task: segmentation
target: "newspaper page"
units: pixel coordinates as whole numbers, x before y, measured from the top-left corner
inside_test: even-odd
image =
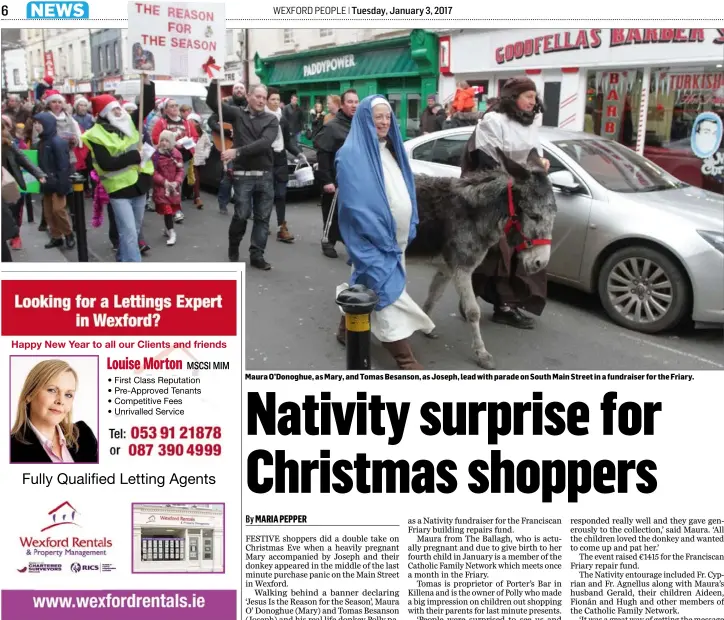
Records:
[[[580,7],[423,2],[247,4],[148,1],[115,3],[34,1],[2,3],[2,266],[0,270],[0,376],[6,377],[8,441],[0,450],[1,522],[0,620],[462,620],[712,620],[724,618],[724,505],[722,483],[724,337],[724,13],[707,5],[705,18],[651,2]]]

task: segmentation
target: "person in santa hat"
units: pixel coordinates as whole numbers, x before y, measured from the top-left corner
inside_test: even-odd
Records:
[[[79,125],[71,115],[65,111],[70,108],[65,99],[61,93],[55,90],[49,90],[45,92],[44,100],[48,110],[55,116],[57,125],[57,132],[60,137],[68,141],[70,150],[71,160],[71,164],[75,167],[77,160],[73,149],[80,144],[81,131]]]
[[[97,119],[96,124],[82,136],[83,143],[90,149],[94,168],[109,197],[119,235],[118,260],[124,262],[140,262],[141,258],[138,242],[141,234],[146,194],[152,185],[153,164],[150,158],[144,160],[138,147],[141,143],[138,129],[139,123],[139,110],[129,114],[113,96],[107,94],[94,97],[91,101],[92,109]],[[143,109],[152,110],[154,102],[155,86],[144,74]]]
[[[123,100],[121,104],[124,109],[125,110],[130,114],[137,110],[138,106],[133,102],[131,101],[127,101]]]
[[[45,75],[42,79],[35,87],[35,100],[38,101],[42,100],[43,96],[47,90],[51,89],[54,83],[54,78],[50,75]]]
[[[74,113],[73,118],[78,124],[80,128],[83,132],[88,130],[93,126],[94,122],[92,115],[88,111],[90,103],[85,97],[81,96],[75,99],[74,106]]]

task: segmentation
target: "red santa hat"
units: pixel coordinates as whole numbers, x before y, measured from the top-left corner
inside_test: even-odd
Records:
[[[91,99],[92,110],[94,115],[103,118],[107,117],[108,113],[117,107],[121,107],[121,106],[114,96],[107,94],[103,94]]]
[[[126,101],[124,100],[121,105],[126,111],[130,113],[138,109],[138,107],[134,102],[130,101]]]
[[[159,97],[157,98],[156,99],[156,108],[160,111],[162,111],[167,103],[168,103],[169,99],[168,97]]]
[[[65,99],[61,93],[56,90],[49,89],[45,91],[42,99],[46,103],[50,103],[53,101],[60,101],[61,103],[65,103]]]
[[[54,80],[53,76],[49,75],[45,75],[42,81],[46,83],[48,86],[52,86],[54,82]]]

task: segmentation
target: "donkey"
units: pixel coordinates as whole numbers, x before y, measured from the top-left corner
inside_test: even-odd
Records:
[[[504,234],[517,253],[526,273],[534,273],[546,267],[550,257],[550,246],[556,210],[552,186],[535,150],[531,151],[526,168],[514,162],[498,149],[502,169],[478,172],[466,178],[443,178],[415,175],[419,222],[417,235],[406,251],[408,256],[442,257],[443,261],[432,280],[423,310],[429,315],[441,297],[448,282],[452,279],[459,296],[465,320],[470,324],[473,335],[473,347],[476,364],[485,369],[495,369],[494,357],[486,350],[479,324],[481,314],[472,285],[472,273],[482,262],[490,248],[495,246]]]

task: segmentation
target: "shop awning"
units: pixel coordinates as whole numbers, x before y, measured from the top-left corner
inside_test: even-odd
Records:
[[[407,45],[391,48],[334,54],[334,53],[296,60],[291,59],[274,62],[269,59],[265,60],[269,69],[268,83],[278,85],[346,79],[356,79],[376,77],[399,77],[419,75],[419,68],[411,56],[410,49]]]

